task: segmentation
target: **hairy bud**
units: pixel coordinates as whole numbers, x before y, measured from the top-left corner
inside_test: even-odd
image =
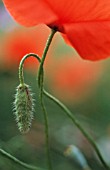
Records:
[[[33,96],[30,89],[28,85],[24,84],[23,85],[21,84],[17,87],[16,91],[14,105],[14,112],[16,119],[17,124],[19,129],[21,133],[26,133],[30,130],[31,124],[33,117],[34,107],[34,103]]]

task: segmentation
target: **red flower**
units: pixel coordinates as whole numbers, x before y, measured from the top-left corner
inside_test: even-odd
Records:
[[[102,65],[100,62],[96,63],[85,61],[79,58],[74,56],[70,57],[70,54],[69,57],[65,56],[64,55],[63,59],[61,58],[59,62],[54,60],[55,59],[51,60],[50,67],[50,71],[47,72],[48,78],[49,83],[51,88],[51,91],[59,97],[62,101],[70,103],[72,102],[73,104],[73,99],[75,103],[76,102],[85,101],[83,100],[90,96],[89,95],[93,93],[94,88],[99,79],[102,72]]]
[[[17,21],[21,24],[27,26],[33,26],[42,23],[44,23],[51,27],[56,27],[59,31],[64,33],[67,37],[71,43],[72,45],[83,58],[93,60],[97,60],[106,58],[110,56],[110,0],[3,0],[7,8],[15,19]]]
[[[10,68],[13,69],[19,66],[19,63],[23,56],[27,54],[28,53],[37,53],[40,57],[42,54],[42,52],[44,48],[46,40],[47,40],[49,32],[50,31],[43,26],[41,24],[39,27],[30,29],[22,28],[19,27],[9,32],[5,33],[5,36],[3,36],[2,43],[2,48],[1,53],[3,57],[2,56],[5,66],[10,69]],[[24,66],[29,69],[29,68],[35,72],[37,61],[35,58],[31,57],[25,61],[25,65]],[[43,36],[42,34],[43,32]]]

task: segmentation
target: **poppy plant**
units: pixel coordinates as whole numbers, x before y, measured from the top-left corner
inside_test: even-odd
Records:
[[[57,28],[57,30],[65,34],[65,36],[69,41],[71,45],[75,48],[82,58],[92,60],[97,60],[104,59],[110,56],[110,1],[108,0],[99,0],[101,1],[93,0],[82,0],[84,1],[78,0],[43,0],[22,0],[15,0],[17,1],[9,0],[3,0],[4,3],[6,7],[16,21],[25,26],[29,26],[30,27],[43,23],[47,25],[52,28]]]
[[[53,37],[56,31],[58,31],[69,41],[71,45],[75,48],[82,58],[86,59],[95,60],[103,59],[109,57],[110,53],[110,35],[109,37],[110,31],[110,0],[82,0],[84,1],[78,0],[37,0],[15,0],[17,1],[11,0],[3,0],[6,7],[10,13],[14,18],[14,19],[22,25],[30,27],[40,24],[45,24],[51,28],[52,30],[45,47],[41,59],[35,54],[36,58],[40,60],[40,64],[38,72],[38,82],[40,102],[44,114],[45,128],[45,138],[47,158],[48,168],[50,170],[52,169],[50,151],[49,141],[48,124],[48,119],[46,109],[44,104],[43,95],[44,94],[52,100],[66,112],[66,114],[72,121],[76,126],[88,140],[91,144],[95,150],[101,161],[103,165],[106,169],[110,169],[104,160],[99,150],[90,135],[84,130],[80,124],[75,118],[71,112],[61,102],[52,96],[44,90],[44,78],[43,65],[50,45]],[[23,76],[23,66],[25,59],[31,54],[25,55],[19,67],[19,76],[20,84],[24,85],[25,84]],[[30,169],[36,169],[35,167]],[[25,166],[28,167],[30,166]]]

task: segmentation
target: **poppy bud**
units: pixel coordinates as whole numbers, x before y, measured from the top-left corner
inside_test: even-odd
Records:
[[[23,134],[28,132],[30,130],[31,124],[33,117],[34,105],[34,101],[32,97],[33,96],[30,89],[28,85],[24,84],[20,84],[17,88],[16,91],[14,105],[14,116],[15,114],[17,124],[19,129],[22,134],[23,132]]]

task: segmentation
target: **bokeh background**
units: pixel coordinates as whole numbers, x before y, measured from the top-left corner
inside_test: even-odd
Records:
[[[35,102],[35,110],[33,123],[30,132],[25,135],[21,135],[17,128],[13,112],[13,101],[16,88],[19,84],[18,73],[19,62],[24,55],[31,52],[36,53],[41,57],[48,36],[50,32],[50,29],[44,25],[40,25],[32,28],[26,28],[19,25],[11,18],[5,9],[1,1],[0,2],[0,147],[21,160],[30,164],[46,168],[45,142],[44,121],[42,110],[39,101],[39,97],[36,78],[37,70],[39,63],[34,59],[32,57],[25,62],[24,68],[25,82],[30,85],[34,94]],[[103,156],[107,163],[110,165],[110,59],[108,59],[96,62],[86,61],[79,56],[74,49],[66,44],[60,34],[56,33],[47,56],[45,64],[45,88],[52,94],[63,102],[74,114],[81,124],[94,139],[100,149]],[[74,126],[72,122],[65,114],[55,103],[45,97],[45,104],[48,112],[49,122],[50,142],[52,163],[55,170],[79,170],[83,169],[80,163],[77,162],[75,156],[71,158],[64,154],[69,145],[74,145],[79,148],[85,157],[92,170],[99,170],[103,169],[93,149],[78,129]],[[1,155],[0,156],[0,170],[18,170],[20,169],[25,170],[25,168],[19,166]]]

